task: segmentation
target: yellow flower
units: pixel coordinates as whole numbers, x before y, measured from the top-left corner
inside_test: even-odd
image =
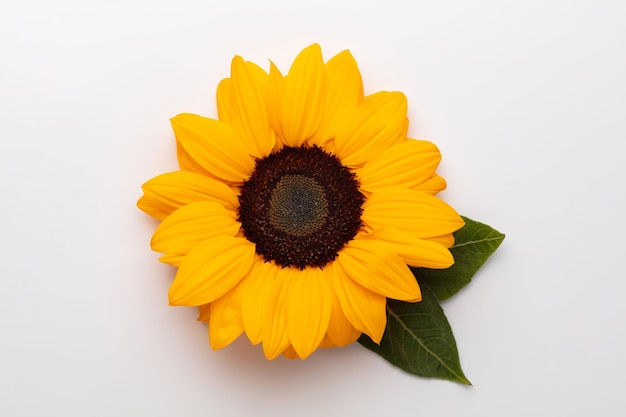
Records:
[[[408,267],[448,268],[454,261],[448,249],[453,243],[452,233],[464,225],[461,217],[449,206],[434,195],[447,185],[435,172],[441,158],[437,146],[427,141],[407,139],[407,101],[400,92],[381,92],[364,96],[360,72],[350,52],[343,51],[324,64],[320,47],[315,44],[301,51],[285,76],[271,62],[269,73],[238,56],[232,60],[231,77],[221,81],[217,87],[218,120],[185,113],[170,120],[176,137],[180,171],[159,175],[146,183],[137,207],[161,221],[150,243],[154,250],[165,254],[160,260],[179,268],[169,291],[170,305],[199,306],[200,320],[209,322],[209,342],[214,349],[224,348],[244,332],[253,344],[261,344],[268,360],[281,355],[305,359],[318,347],[344,346],[355,341],[363,332],[379,343],[386,326],[386,298],[412,302],[421,301],[420,288]]]

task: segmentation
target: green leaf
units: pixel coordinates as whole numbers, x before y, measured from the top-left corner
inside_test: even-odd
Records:
[[[461,369],[455,340],[448,322],[435,296],[427,285],[422,285],[422,301],[417,303],[409,303],[393,300],[388,300],[387,307],[387,325],[380,345],[375,344],[368,336],[364,335],[359,338],[359,343],[381,356],[392,364],[412,374],[421,376],[438,378],[471,385]]]
[[[412,374],[449,380],[470,385],[461,368],[455,340],[450,326],[438,301],[449,298],[470,282],[476,272],[501,244],[505,236],[491,227],[464,217],[465,226],[454,233],[455,243],[450,249],[456,263],[448,269],[440,270],[421,268],[411,268],[422,289],[422,301],[417,303],[409,303],[393,300],[387,301],[387,326],[380,345],[375,344],[370,338],[364,335],[359,338],[359,343],[381,356],[392,364]]]
[[[455,243],[450,250],[456,262],[450,268],[439,270],[423,268],[411,268],[419,283],[428,285],[440,301],[449,298],[469,283],[476,272],[484,263],[490,255],[494,253],[504,239],[505,235],[485,224],[463,217],[466,225],[454,233]]]

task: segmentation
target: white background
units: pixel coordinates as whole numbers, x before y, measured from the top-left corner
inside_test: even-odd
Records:
[[[95,2],[60,0],[1,2],[0,21],[0,416],[265,416],[373,415],[458,416],[622,416],[625,411],[626,275],[624,271],[626,194],[626,3],[619,1],[383,1],[341,2],[143,1]],[[441,172],[450,186],[441,196],[465,215],[487,223],[508,234],[504,243],[467,288],[443,305],[457,338],[462,365],[474,387],[409,376],[358,345],[318,352],[305,361],[265,360],[259,347],[251,347],[244,337],[222,351],[210,351],[205,324],[195,322],[196,309],[167,307],[167,290],[176,270],[156,261],[159,255],[149,250],[149,239],[157,223],[134,207],[143,181],[176,168],[173,136],[167,119],[183,111],[216,116],[215,87],[229,73],[231,56],[238,54],[267,68],[270,58],[285,72],[298,51],[319,41],[327,58],[349,48],[359,63],[367,92],[401,90],[409,97],[410,136],[434,140],[443,152]]]

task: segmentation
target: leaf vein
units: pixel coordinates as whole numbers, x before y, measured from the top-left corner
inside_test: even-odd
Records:
[[[498,237],[489,238],[485,238],[478,240],[473,240],[453,245],[450,249],[465,246],[471,245],[483,242],[502,240],[504,238],[501,236],[496,236]]]
[[[386,308],[389,315],[393,316],[394,319],[399,322],[404,329],[425,351],[433,357],[443,366],[450,372],[454,375],[462,380],[466,379],[461,375],[460,375],[447,365],[447,364],[441,357],[436,354],[425,345],[422,340],[415,335],[412,330],[405,325],[404,321],[402,321],[398,315],[387,306]]]

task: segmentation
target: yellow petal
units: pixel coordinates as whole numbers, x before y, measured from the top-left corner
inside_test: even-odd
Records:
[[[237,56],[232,61],[231,70],[232,102],[231,123],[238,136],[244,141],[251,154],[258,158],[263,158],[270,154],[274,147],[275,141],[274,133],[270,129],[266,107],[265,97],[267,93],[268,74],[254,63],[244,61],[241,57]]]
[[[171,305],[197,306],[209,303],[222,296],[236,285],[250,270],[254,257],[255,245],[244,239],[240,238],[222,236],[210,239],[193,249],[183,261],[169,290],[169,300]]]
[[[182,146],[179,141],[176,141],[176,151],[177,159],[179,166],[181,170],[188,171],[208,176],[212,178],[217,178],[201,166],[186,152]]]
[[[235,236],[240,228],[240,223],[236,221],[236,213],[226,209],[220,204],[213,202],[202,201],[189,204],[177,210],[169,216],[157,227],[151,241],[151,246],[154,251],[161,252],[171,255],[178,255],[185,256],[195,247],[208,239],[219,236]]]
[[[271,60],[266,101],[266,106],[270,126],[281,140],[284,140],[284,135],[282,125],[282,114],[284,90],[284,78],[280,71]],[[277,140],[275,146],[274,151],[278,151],[279,145],[283,142]]]
[[[331,313],[327,332],[327,336],[331,341],[326,341],[325,346],[335,345],[341,347],[345,346],[356,341],[361,334],[346,317],[342,309],[338,298],[334,291],[331,291],[331,298],[332,302]],[[324,269],[325,277],[328,281],[330,285],[332,285],[333,275],[332,269],[336,267],[336,262],[327,265]]]
[[[390,246],[374,238],[357,238],[346,245],[341,251],[336,261],[349,277],[361,285],[376,293],[383,295],[388,298],[413,302],[421,300],[421,293],[415,277],[407,266],[397,254],[393,252]]]
[[[148,181],[142,186],[144,194],[139,200],[137,204],[139,208],[151,216],[161,220],[179,208],[196,201],[213,201],[219,203],[229,210],[234,212],[238,210],[239,202],[235,193],[226,185],[219,181],[196,173],[185,171],[178,171],[160,175]]]
[[[206,304],[198,307],[199,313],[199,317],[198,315],[197,321],[208,322],[210,317],[210,305],[212,304]]]
[[[260,256],[256,256],[254,263],[249,273],[244,279],[247,283],[243,297],[242,308],[242,317],[245,331],[251,343],[255,345],[262,341],[263,331],[264,326],[263,315],[268,305],[270,292],[272,288],[272,284],[276,276],[277,267],[269,262],[265,262]]]
[[[441,159],[440,153],[437,147],[431,142],[419,140],[406,140],[408,141],[387,148],[367,162],[359,174],[361,188],[369,192],[373,192],[382,188],[395,185],[410,188],[414,188],[428,179],[433,175]]]
[[[244,328],[241,313],[241,308],[243,292],[245,286],[240,283],[224,295],[218,298],[210,304],[211,308],[209,326],[209,338],[212,349],[217,350],[222,348],[230,344],[243,333]]]
[[[413,188],[421,191],[434,195],[441,191],[445,190],[447,185],[445,179],[435,174],[420,184]]]
[[[331,339],[328,335],[327,333],[322,340],[319,346],[321,348],[331,348],[337,346]]]
[[[283,355],[285,358],[293,360],[298,358],[298,355],[296,351],[293,347],[294,346],[288,346],[283,353]]]
[[[323,145],[323,147],[324,151],[328,153],[335,154],[335,143],[334,139],[329,139],[331,140],[327,140]]]
[[[301,359],[306,359],[319,345],[327,330],[331,312],[331,289],[321,270],[316,268],[307,268],[298,272],[292,281],[289,291],[287,309],[287,333],[293,347]]]
[[[181,114],[171,119],[171,123],[177,139],[185,150],[199,165],[219,178],[235,183],[242,183],[252,173],[254,166],[254,160],[250,155],[243,141],[236,136],[230,126],[225,123],[212,119],[192,114]]]
[[[387,228],[382,228],[371,234],[368,238],[379,240],[390,244],[395,252],[399,255],[403,262],[414,267],[422,267],[436,269],[442,269],[450,267],[454,262],[454,258],[446,246],[429,239],[420,239],[402,230]]]
[[[318,127],[323,114],[323,99],[324,67],[320,45],[313,44],[302,51],[295,59],[285,80],[284,93],[282,105],[282,126],[284,137],[283,139],[286,145],[296,147],[301,145],[314,134]]]
[[[335,137],[336,153],[344,165],[351,167],[357,167],[362,165],[379,154],[386,149],[394,145],[405,141],[408,127],[407,110],[407,102],[404,94],[397,92],[379,92],[364,98],[351,117],[349,122],[342,125]]]
[[[319,127],[314,136],[309,140],[309,144],[321,146],[334,137],[342,123],[345,123],[346,115],[354,111],[358,104],[363,98],[363,88],[361,75],[356,62],[350,52],[346,50],[338,54],[329,60],[326,64],[326,89],[324,110],[324,114]]]
[[[179,267],[185,257],[185,255],[173,254],[166,254],[160,257],[159,256],[159,261],[163,262],[172,266]]]
[[[218,85],[216,94],[217,98],[217,104],[218,114],[219,120],[227,124],[231,124],[232,116],[232,106],[233,106],[231,98],[232,90],[231,86],[232,84],[230,78],[226,78],[221,81]]]
[[[333,286],[342,310],[346,317],[355,328],[361,332],[367,334],[376,343],[380,342],[386,326],[386,298],[379,294],[371,291],[350,279],[340,266],[333,268]]]
[[[289,289],[297,271],[291,268],[280,268],[276,267],[276,276],[271,285],[267,302],[262,313],[263,327],[263,347],[264,353],[267,359],[273,359],[280,355],[290,344],[287,332],[287,309]]]
[[[454,235],[452,233],[444,235],[430,238],[428,240],[435,242],[442,245],[447,248],[449,248],[453,246],[455,242]]]
[[[401,187],[386,187],[368,197],[363,206],[362,220],[374,230],[387,227],[404,230],[418,238],[428,238],[442,235],[456,231],[465,224],[456,211],[446,203],[434,196],[420,191],[406,189]]]

